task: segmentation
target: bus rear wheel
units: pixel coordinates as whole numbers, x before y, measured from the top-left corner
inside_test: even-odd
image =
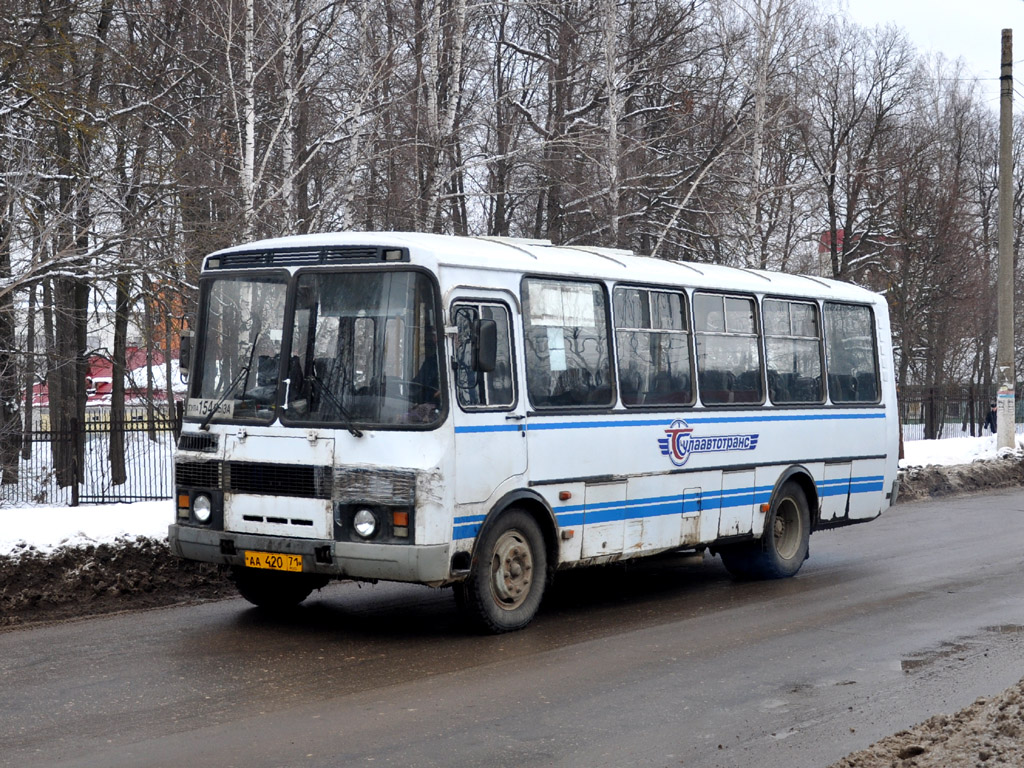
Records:
[[[723,548],[721,555],[727,570],[737,578],[746,579],[774,579],[791,577],[798,572],[807,556],[809,547],[810,519],[808,504],[803,490],[795,481],[785,482],[773,499],[762,536],[759,540],[735,547]]]
[[[241,596],[254,605],[268,611],[280,611],[295,607],[305,600],[314,589],[318,589],[326,584],[326,578],[309,574],[289,573],[282,573],[243,567],[237,567],[233,569],[232,577]]]
[[[543,536],[537,523],[529,514],[520,509],[511,509],[502,514],[485,532],[480,541],[467,579],[456,587],[458,604],[476,626],[486,632],[499,633],[516,630],[526,626],[536,615],[542,599],[547,578],[547,558]]]

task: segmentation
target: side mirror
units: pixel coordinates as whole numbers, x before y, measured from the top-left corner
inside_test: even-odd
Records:
[[[188,376],[192,352],[192,332],[187,333],[183,333],[180,338],[179,361],[179,371],[184,381]]]
[[[497,322],[491,319],[476,319],[473,325],[473,370],[486,373],[493,372],[496,366],[497,348]]]

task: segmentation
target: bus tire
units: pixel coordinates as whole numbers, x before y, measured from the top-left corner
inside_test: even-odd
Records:
[[[751,565],[754,553],[752,545],[748,544],[732,545],[720,548],[718,552],[727,571],[737,580],[749,580],[755,578]]]
[[[232,577],[241,596],[255,606],[268,611],[280,611],[295,607],[305,600],[313,590],[325,585],[326,579],[308,574],[282,573],[243,567],[233,568]]]
[[[726,568],[735,577],[741,579],[775,579],[791,577],[798,572],[807,556],[809,547],[810,521],[809,509],[805,494],[798,482],[786,481],[774,496],[761,538],[748,544],[722,549],[721,555]]]
[[[456,585],[457,602],[470,620],[482,631],[496,634],[524,628],[536,615],[542,599],[547,578],[547,556],[542,533],[535,519],[522,509],[512,507],[486,528],[480,541],[466,581]]]

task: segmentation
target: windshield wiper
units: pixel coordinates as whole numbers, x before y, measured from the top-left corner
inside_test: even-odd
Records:
[[[220,407],[233,392],[238,385],[244,381],[247,381],[250,373],[258,340],[260,334],[258,333],[252,343],[248,359],[245,365],[240,369],[238,373],[201,423],[197,429],[208,432],[210,423]],[[244,398],[245,390],[243,387],[242,395]]]
[[[319,386],[321,398],[323,397],[336,409],[343,419],[343,424],[346,428],[353,436],[358,438],[363,436],[363,432],[354,426],[355,419],[329,387],[324,383],[316,373],[314,368],[309,375],[309,379]]]

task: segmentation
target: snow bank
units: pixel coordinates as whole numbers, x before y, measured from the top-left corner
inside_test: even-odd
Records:
[[[1007,449],[1001,451],[996,448],[996,435],[978,437],[949,438],[938,440],[917,440],[904,442],[904,459],[899,462],[900,469],[915,466],[940,465],[946,466],[971,463],[981,460],[989,460],[1013,455],[1014,451]],[[1016,453],[1020,454],[1024,447],[1024,435],[1016,435],[1017,446]]]
[[[40,552],[49,553],[61,546],[78,547],[107,543],[120,539],[152,538],[162,540],[166,539],[168,526],[174,519],[173,503],[170,499],[135,503],[71,507],[0,508],[0,556],[17,554],[31,547]]]

